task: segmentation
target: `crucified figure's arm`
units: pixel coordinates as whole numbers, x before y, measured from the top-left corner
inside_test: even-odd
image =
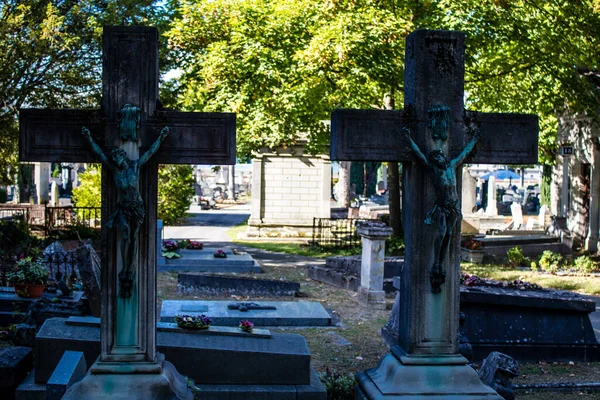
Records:
[[[113,165],[106,156],[102,150],[92,138],[89,130],[83,125],[81,133],[87,140],[89,142],[93,152],[99,157],[102,163],[112,170],[115,169]]]
[[[160,146],[165,139],[170,133],[169,127],[164,127],[160,132],[158,138],[148,150],[139,158],[138,163],[140,167],[146,163],[158,150]]]
[[[412,151],[420,162],[426,166],[429,167],[430,165],[427,159],[418,146],[412,139],[410,135],[410,131],[408,128],[404,127],[401,130],[402,135],[408,140]]]
[[[455,167],[463,163],[464,159],[472,152],[480,137],[481,133],[480,129],[471,128],[467,129],[473,133],[473,137],[460,154],[454,159],[450,161],[450,166]]]

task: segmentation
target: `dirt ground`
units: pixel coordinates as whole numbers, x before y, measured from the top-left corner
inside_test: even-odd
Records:
[[[269,300],[304,301],[319,301],[333,316],[337,326],[313,328],[271,329],[275,331],[297,333],[305,337],[312,355],[312,365],[319,372],[330,371],[340,374],[352,374],[376,366],[381,358],[388,350],[380,336],[380,331],[386,322],[393,304],[393,297],[387,297],[387,310],[377,311],[366,311],[358,305],[357,293],[337,288],[308,279],[306,266],[268,265],[263,265],[264,274],[239,274],[239,276],[254,276],[261,279],[270,279],[294,281],[302,284],[299,296],[292,298],[255,297],[249,298],[237,296],[201,296],[202,299]],[[600,380],[600,363],[540,363],[520,365],[520,375],[512,383],[523,384],[558,382],[594,382]],[[177,294],[177,272],[160,272],[158,276],[158,311],[160,311],[160,302],[164,299],[201,299],[197,296],[186,296]],[[548,400],[556,399],[565,400],[579,398],[600,399],[600,392],[555,393],[546,391],[529,393],[519,390],[518,399],[535,400],[539,399]]]

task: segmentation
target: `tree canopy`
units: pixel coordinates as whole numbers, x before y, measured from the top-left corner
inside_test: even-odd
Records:
[[[84,0],[79,1],[65,0],[31,0],[26,2],[17,0],[0,0],[0,183],[11,183],[17,159],[17,115],[20,107],[78,107],[99,107],[101,91],[101,35],[103,25],[136,24],[146,24],[164,27],[167,22],[168,9],[157,6],[158,1],[110,0],[106,1]]]
[[[167,35],[172,50],[176,52],[182,71],[178,101],[182,107],[193,110],[216,111],[233,111],[238,113],[238,154],[244,156],[263,146],[275,147],[292,143],[306,133],[315,147],[328,141],[328,133],[321,121],[327,120],[332,109],[343,107],[382,108],[384,95],[390,92],[397,105],[402,103],[405,36],[417,28],[461,30],[467,34],[466,74],[467,107],[483,111],[535,113],[541,116],[540,161],[553,161],[556,144],[556,111],[566,106],[573,110],[596,113],[598,104],[597,92],[577,72],[576,67],[596,68],[599,59],[600,2],[588,0],[574,2],[566,0],[461,0],[425,1],[325,0],[319,1],[293,0],[218,0],[199,2],[190,0],[178,2],[176,19]]]

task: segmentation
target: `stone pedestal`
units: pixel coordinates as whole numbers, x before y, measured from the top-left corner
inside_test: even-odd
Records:
[[[363,306],[376,309],[385,309],[385,293],[383,289],[384,271],[385,241],[392,233],[392,229],[381,223],[364,222],[358,226],[357,231],[362,239],[361,281],[359,291],[359,303]]]
[[[34,181],[35,181],[37,200],[38,198],[38,204],[47,204],[49,201],[49,189],[50,167],[50,163],[40,162],[35,164]]]

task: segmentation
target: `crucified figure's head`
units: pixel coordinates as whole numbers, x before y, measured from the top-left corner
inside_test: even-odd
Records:
[[[110,156],[113,162],[115,167],[119,169],[126,169],[128,166],[130,161],[128,157],[126,152],[122,149],[120,148],[115,148],[117,149],[113,149],[110,153]]]
[[[428,160],[430,164],[437,167],[441,169],[445,169],[447,168],[449,164],[447,159],[444,153],[441,149],[435,149],[430,152],[428,156]]]

